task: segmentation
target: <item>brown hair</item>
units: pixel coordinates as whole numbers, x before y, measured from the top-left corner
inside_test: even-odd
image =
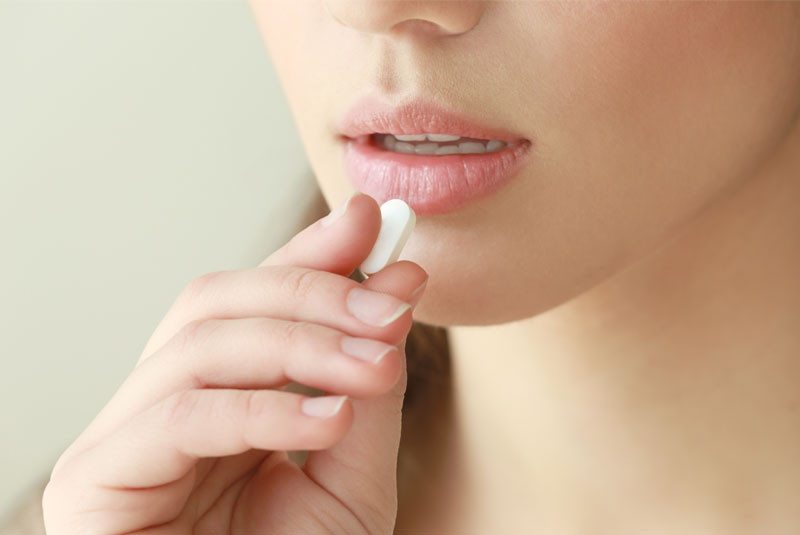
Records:
[[[451,384],[449,344],[445,328],[414,321],[406,341],[406,358],[408,378],[402,411],[402,430],[398,454],[397,477],[399,508],[403,508],[405,503],[411,500],[412,491],[425,476],[426,472],[422,470],[421,461],[423,454],[427,457],[426,461],[438,466],[440,459],[430,457],[434,452],[426,446],[439,442],[439,433],[443,431],[438,424],[438,417],[447,414],[440,411],[450,409]]]

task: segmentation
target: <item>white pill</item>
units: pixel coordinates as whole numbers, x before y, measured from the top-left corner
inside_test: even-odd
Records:
[[[377,239],[371,251],[359,268],[362,273],[368,275],[378,272],[387,265],[397,260],[415,225],[416,217],[415,213],[406,202],[400,199],[391,199],[380,206],[382,221]]]

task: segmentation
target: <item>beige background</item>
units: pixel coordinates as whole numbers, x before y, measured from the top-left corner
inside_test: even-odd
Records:
[[[307,205],[319,199],[292,117],[245,0],[106,0],[18,1],[0,0],[0,343],[2,366],[0,381],[0,526],[35,484],[47,476],[56,459],[108,401],[135,364],[149,336],[183,287],[193,278],[212,270],[245,268],[255,265],[293,234]]]

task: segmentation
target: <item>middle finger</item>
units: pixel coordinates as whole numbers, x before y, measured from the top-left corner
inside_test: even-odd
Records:
[[[371,338],[396,344],[410,327],[412,321],[409,304],[389,294],[368,290],[356,281],[337,274],[296,266],[274,265],[239,270],[221,271],[204,275],[190,282],[173,304],[148,344],[156,350],[164,344],[186,324],[192,321],[211,318],[271,317],[281,319],[316,323],[334,328],[353,336]],[[150,356],[144,354],[139,362]]]
[[[389,391],[399,377],[401,366],[399,350],[396,346],[368,338],[353,338],[334,329],[317,324],[256,317],[239,319],[214,319],[191,322],[173,339],[131,374],[129,381],[148,388],[148,401],[139,396],[141,405],[154,404],[178,391],[207,388],[265,389],[282,386],[292,381],[331,393],[348,395],[359,400]]]

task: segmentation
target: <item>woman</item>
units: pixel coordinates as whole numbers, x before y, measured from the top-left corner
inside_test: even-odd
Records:
[[[60,458],[43,495],[47,533],[287,533],[555,533],[788,533],[800,530],[800,335],[800,205],[800,3],[757,3],[273,2],[251,2],[325,199],[335,208],[253,269],[211,273],[190,283],[153,334],[134,372],[100,414]],[[400,260],[362,281],[356,269],[374,243],[380,223],[379,202],[402,197],[418,212],[417,226]],[[290,381],[325,392],[320,398],[282,388]],[[284,450],[309,451],[306,460],[293,463]]]

